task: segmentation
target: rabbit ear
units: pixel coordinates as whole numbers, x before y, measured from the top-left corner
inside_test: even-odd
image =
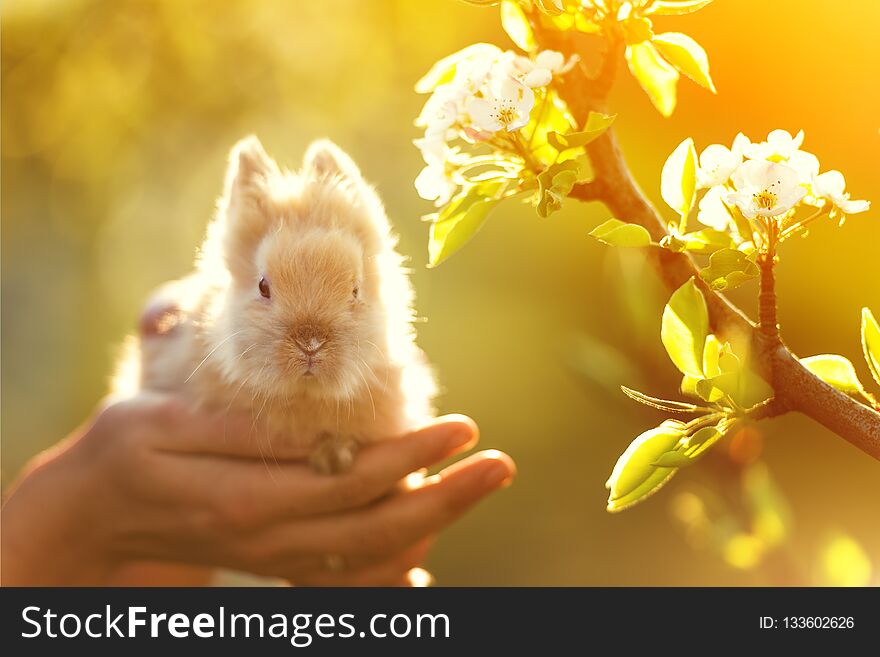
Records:
[[[280,174],[277,164],[269,157],[257,137],[249,136],[239,141],[231,150],[228,165],[223,203],[226,209],[227,221],[232,224],[258,220],[261,215],[265,215],[270,195],[270,184],[273,177]]]
[[[304,158],[304,168],[306,172],[312,172],[320,176],[338,176],[358,181],[362,181],[361,173],[352,159],[329,139],[315,140],[308,148]]]
[[[253,255],[259,243],[268,231],[271,218],[270,208],[272,179],[281,174],[277,165],[266,153],[259,140],[254,135],[243,139],[234,146],[230,154],[226,178],[225,192],[219,205],[223,235],[224,249],[230,271],[240,268],[244,271],[251,267]]]
[[[256,136],[251,135],[239,141],[233,148],[230,154],[229,165],[227,172],[227,190],[230,196],[241,195],[260,190],[269,176],[278,172],[278,168],[274,161],[268,156],[259,140]]]

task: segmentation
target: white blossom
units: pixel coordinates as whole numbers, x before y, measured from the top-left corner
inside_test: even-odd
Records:
[[[483,92],[483,96],[469,98],[465,104],[465,108],[474,126],[480,130],[495,132],[502,130],[513,131],[523,127],[528,124],[531,111],[534,105],[534,92],[528,87],[512,78],[492,79],[488,87]]]
[[[413,141],[415,145],[419,148],[426,164],[417,177],[414,184],[420,197],[426,200],[434,201],[438,207],[446,204],[452,197],[457,189],[456,183],[451,179],[447,166],[448,157],[451,150],[442,139],[432,139],[426,138]]]
[[[849,215],[864,212],[870,209],[870,202],[865,200],[850,200],[850,192],[845,192],[846,183],[843,174],[836,170],[830,170],[816,176],[813,180],[813,192],[816,197],[827,199],[845,215]]]
[[[798,151],[804,139],[804,130],[799,131],[794,138],[787,130],[777,129],[769,133],[766,141],[757,143],[750,143],[744,148],[743,155],[750,159],[767,160],[776,162],[788,160],[794,153]]]
[[[426,128],[426,137],[442,137],[458,121],[460,102],[462,95],[460,87],[449,82],[449,84],[439,86],[428,99],[416,121],[416,125]]]
[[[699,167],[697,171],[697,187],[703,189],[725,184],[733,172],[742,161],[743,140],[749,141],[741,132],[734,141],[733,148],[729,150],[726,146],[719,144],[711,144],[702,151],[699,157]]]
[[[571,70],[577,61],[577,55],[573,56],[566,61],[562,53],[551,50],[545,50],[536,55],[534,62],[524,57],[525,63],[523,67],[528,70],[521,78],[522,83],[531,88],[543,87],[549,85],[554,75],[561,75]]]
[[[811,185],[813,180],[819,171],[819,162],[817,157],[811,153],[799,150],[792,153],[785,163],[798,173],[800,183],[804,185]]]
[[[746,218],[753,218],[757,216],[777,216],[788,211],[805,196],[806,190],[800,183],[798,172],[789,166],[765,160],[748,160],[737,168],[732,177],[736,192],[725,197],[726,202],[737,206]]]
[[[431,92],[416,121],[416,125],[424,129],[424,138],[415,141],[426,163],[415,182],[419,195],[440,205],[445,205],[460,187],[454,179],[456,167],[449,159],[456,152],[449,144],[459,139],[471,143],[487,142],[499,131],[513,132],[527,126],[536,101],[533,89],[548,85],[555,75],[563,74],[572,68],[577,60],[576,56],[567,60],[560,52],[543,50],[532,58],[478,43],[440,61],[420,83],[423,89]],[[435,84],[442,79],[444,84]]]

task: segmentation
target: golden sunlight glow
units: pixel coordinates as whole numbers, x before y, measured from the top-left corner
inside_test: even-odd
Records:
[[[756,537],[750,534],[740,533],[732,537],[725,546],[723,552],[725,560],[732,566],[745,570],[750,569],[757,565],[764,553],[764,545],[762,541]]]
[[[426,570],[422,568],[412,568],[408,574],[408,578],[412,586],[416,588],[422,588],[432,586],[434,583],[434,577]]]
[[[412,181],[425,164],[411,142],[423,133],[411,123],[426,100],[412,86],[441,57],[477,41],[514,49],[500,26],[499,12],[449,0],[328,0],[324,2],[175,0],[8,0],[2,4],[3,335],[2,414],[4,487],[31,457],[54,444],[87,417],[107,390],[107,377],[124,336],[135,327],[145,299],[156,286],[187,273],[222,188],[228,149],[236,140],[253,133],[286,165],[298,169],[306,144],[325,135],[351,153],[369,183],[378,189],[412,269],[417,294],[418,336],[444,387],[438,411],[470,413],[481,425],[483,446],[510,452],[522,473],[511,489],[478,505],[442,537],[429,565],[442,585],[656,585],[670,582],[669,561],[682,558],[682,538],[700,554],[698,567],[675,568],[676,585],[768,584],[776,558],[797,560],[807,583],[876,584],[880,572],[880,523],[876,523],[877,471],[816,423],[788,418],[768,423],[765,441],[751,427],[715,446],[732,474],[767,456],[798,530],[789,530],[787,511],[770,493],[742,511],[739,497],[712,494],[711,464],[701,463],[631,517],[609,516],[595,496],[626,439],[644,428],[645,417],[617,388],[624,381],[677,400],[680,379],[658,345],[658,312],[670,295],[653,271],[650,248],[605,249],[586,234],[610,216],[602,204],[570,201],[549,221],[539,221],[527,203],[509,202],[448,268],[426,270],[428,227],[418,218],[433,208],[414,191]],[[686,134],[701,145],[731,141],[738,130],[759,140],[774,126],[807,133],[825,168],[841,168],[853,193],[880,189],[877,122],[880,85],[863,84],[877,63],[880,3],[813,0],[792,3],[741,0],[719,3],[681,19],[664,17],[662,30],[686,30],[709,52],[718,96],[679,80],[679,103],[670,119],[661,117],[622,61],[609,112],[620,113],[614,129],[636,179],[658,206],[659,166]],[[779,285],[785,339],[807,355],[845,347],[867,386],[873,385],[859,353],[857,315],[865,304],[880,312],[876,287],[880,216],[875,209],[843,231],[832,231],[830,219],[809,226],[820,239],[804,240],[786,261]],[[744,199],[766,210],[786,197],[764,179]],[[500,124],[516,125],[517,94],[490,99]],[[756,48],[741,36],[754,33],[755,15],[773,39]],[[839,538],[822,547],[831,521],[859,539]],[[406,478],[409,489],[436,484],[440,478],[417,473]],[[735,293],[753,294],[757,281]]]
[[[869,583],[872,571],[871,562],[860,544],[848,536],[842,535],[836,535],[827,543],[822,555],[822,572],[823,584],[834,586],[844,586],[848,587],[865,586]]]

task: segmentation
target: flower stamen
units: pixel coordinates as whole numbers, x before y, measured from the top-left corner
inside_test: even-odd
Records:
[[[753,194],[753,198],[754,202],[757,207],[765,210],[769,210],[776,206],[778,199],[777,195],[767,189],[761,191]]]
[[[498,105],[493,117],[494,118],[505,127],[507,127],[516,120],[517,114],[516,109],[509,105]]]

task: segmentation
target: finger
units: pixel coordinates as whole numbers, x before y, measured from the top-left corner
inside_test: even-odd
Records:
[[[230,410],[209,410],[201,408],[179,395],[143,390],[132,396],[109,395],[95,421],[113,436],[126,435],[147,447],[182,453],[198,453],[259,458],[265,448],[263,441],[270,437],[265,423],[256,415]],[[282,458],[302,458],[306,455],[303,447],[291,443],[281,453]],[[277,440],[279,450],[289,441]]]
[[[266,420],[256,409],[250,413],[235,409],[208,409],[200,408],[175,395],[140,395],[146,413],[153,422],[155,430],[151,442],[154,447],[178,453],[211,455],[257,459],[271,458],[275,460],[303,460],[308,456],[309,446],[306,441],[273,432]]]
[[[274,461],[306,460],[312,447],[312,436],[299,437],[281,434],[270,429],[264,419],[237,411],[200,410],[176,398],[164,395],[144,395],[146,410],[155,414],[168,431],[159,433],[154,441],[154,446],[176,452],[260,459],[270,458]],[[469,417],[458,414],[450,414],[432,420],[410,433],[399,437],[394,436],[362,447],[357,458],[375,459],[384,462],[392,460],[397,451],[397,441],[408,439],[414,433],[440,425],[449,425],[448,429],[472,432],[475,442],[478,430],[475,422]],[[374,450],[375,456],[366,456]]]
[[[380,561],[446,526],[488,493],[507,484],[515,474],[515,466],[508,455],[492,450],[476,454],[449,467],[439,474],[426,479],[422,488],[393,496],[362,510],[302,518],[256,531],[232,536],[226,528],[217,533],[218,540],[198,543],[205,547],[213,545],[219,552],[211,563],[230,564],[239,569],[270,575],[290,576],[290,561],[299,563],[298,572],[312,572],[323,565],[326,555],[341,555],[349,565]]]
[[[357,567],[347,564],[343,572],[333,572],[325,568],[321,568],[294,579],[295,585],[308,586],[402,586],[409,585],[409,573],[423,562],[433,543],[433,536],[422,540],[389,558],[367,566]]]
[[[213,527],[250,531],[280,519],[314,515],[342,511],[365,505],[386,494],[411,472],[426,467],[471,447],[477,441],[477,428],[473,421],[463,416],[447,416],[436,420],[431,424],[404,437],[368,447],[358,455],[350,472],[332,476],[318,474],[302,463],[264,463],[252,460],[171,453],[159,454],[160,461],[154,469],[163,478],[153,486],[165,500],[187,500],[201,512],[215,514]]]
[[[426,479],[424,487],[391,497],[365,509],[304,519],[291,526],[282,526],[269,529],[275,535],[263,538],[279,545],[296,545],[298,550],[320,554],[339,554],[348,559],[377,557],[396,552],[428,535],[436,533],[454,520],[487,494],[509,483],[515,474],[515,465],[509,456],[493,449],[473,455],[449,467],[439,474]]]

